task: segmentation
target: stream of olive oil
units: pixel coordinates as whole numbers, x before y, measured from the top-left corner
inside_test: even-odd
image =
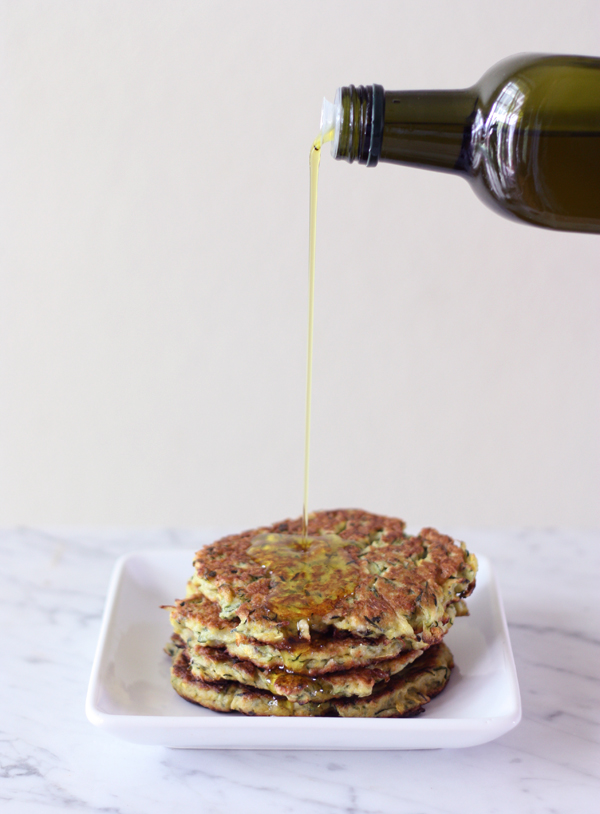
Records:
[[[309,245],[309,294],[307,362],[305,420],[304,473],[303,507],[302,524],[302,538],[306,539],[308,524],[308,501],[311,415],[312,387],[313,338],[316,241],[318,186],[318,179],[322,144],[333,139],[333,130],[323,135],[319,135],[311,147],[309,160],[310,168]]]
[[[288,634],[310,639],[310,627],[313,619],[328,612],[339,598],[352,594],[357,584],[357,566],[347,548],[347,542],[333,534],[308,536],[308,498],[310,443],[313,345],[315,273],[318,178],[322,144],[333,139],[333,131],[315,139],[310,152],[309,264],[309,294],[305,426],[303,512],[301,535],[285,533],[269,533],[257,535],[248,549],[249,556],[261,565],[270,576],[271,586],[266,602],[271,611],[290,627]]]
[[[308,319],[307,361],[306,384],[305,421],[304,469],[302,531],[302,537],[306,539],[308,524],[308,499],[309,477],[310,441],[312,387],[312,372],[313,350],[315,268],[316,246],[316,228],[319,168],[321,153],[321,137],[319,136],[312,145],[309,158],[310,168],[309,235],[309,296]]]

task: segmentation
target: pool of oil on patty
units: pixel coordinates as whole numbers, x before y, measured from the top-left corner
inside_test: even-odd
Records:
[[[270,590],[266,598],[267,607],[283,621],[291,623],[322,617],[330,611],[340,599],[353,593],[358,583],[359,567],[353,555],[352,547],[344,540],[335,535],[312,536],[271,533],[265,533],[254,538],[247,552],[248,556],[263,567],[270,577]]]

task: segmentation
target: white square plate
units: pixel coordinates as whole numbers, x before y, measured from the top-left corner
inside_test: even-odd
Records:
[[[86,713],[91,723],[131,742],[172,747],[207,748],[306,749],[414,749],[473,746],[493,740],[517,725],[521,717],[519,688],[502,605],[489,560],[480,557],[476,591],[469,599],[470,616],[458,618],[445,639],[453,653],[456,665],[446,690],[428,704],[424,713],[416,718],[397,719],[248,717],[235,713],[217,713],[192,704],[179,697],[171,687],[169,676],[170,660],[162,649],[172,633],[167,611],[159,609],[183,594],[192,569],[193,551],[169,550],[133,553],[117,561],[109,589],[103,621],[86,700]]]

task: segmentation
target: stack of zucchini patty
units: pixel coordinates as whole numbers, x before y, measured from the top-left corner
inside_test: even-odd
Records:
[[[197,552],[186,598],[169,607],[174,633],[166,649],[172,658],[171,681],[180,696],[213,710],[258,715],[298,716],[393,717],[415,714],[446,686],[453,664],[452,654],[442,640],[456,616],[467,614],[463,599],[474,590],[477,558],[447,536],[427,527],[415,536],[406,535],[402,521],[353,509],[312,513],[304,536],[301,518],[223,538]]]

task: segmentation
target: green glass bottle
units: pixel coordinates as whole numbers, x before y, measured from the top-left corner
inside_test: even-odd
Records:
[[[323,138],[331,138],[333,157],[372,166],[385,162],[456,173],[466,178],[483,201],[503,215],[548,228],[585,232],[600,232],[600,58],[578,56],[518,55],[496,65],[472,88],[454,91],[385,91],[381,85],[340,87],[333,105],[324,100],[322,119]]]

